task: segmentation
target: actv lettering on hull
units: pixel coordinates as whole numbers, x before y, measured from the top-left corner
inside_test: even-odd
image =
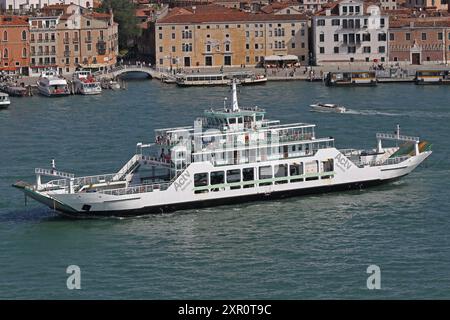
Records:
[[[338,167],[344,172],[348,170],[352,167],[352,164],[350,160],[342,155],[341,153],[338,153],[335,158],[337,167]]]
[[[188,178],[190,178],[190,174],[188,171],[184,172],[183,172],[177,181],[174,182],[175,191],[177,191],[181,190],[181,191],[185,190],[187,186],[189,186],[192,182],[192,180]]]

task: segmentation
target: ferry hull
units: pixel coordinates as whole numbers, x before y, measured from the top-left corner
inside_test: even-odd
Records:
[[[259,193],[250,195],[238,196],[214,199],[193,201],[162,205],[148,206],[135,209],[104,211],[78,211],[55,200],[30,190],[24,189],[25,194],[35,200],[44,204],[55,211],[58,214],[67,217],[80,219],[87,218],[116,217],[120,218],[131,217],[136,217],[148,215],[168,213],[184,210],[200,209],[204,208],[245,203],[259,201],[273,200],[317,194],[358,190],[374,187],[396,181],[404,176],[397,177],[383,180],[373,180],[321,186],[279,191],[275,191],[268,193]]]

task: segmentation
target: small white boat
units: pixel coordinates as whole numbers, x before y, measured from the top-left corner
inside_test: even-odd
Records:
[[[9,107],[10,103],[9,95],[6,93],[0,93],[0,109],[5,109]]]
[[[102,90],[100,82],[96,81],[90,71],[76,71],[73,75],[74,87],[75,93],[85,95],[92,95],[101,94]]]
[[[54,71],[49,70],[42,72],[41,76],[37,82],[37,87],[40,94],[50,97],[65,96],[69,95],[70,93],[67,82],[64,78],[58,76],[58,74]]]
[[[109,83],[109,88],[113,90],[120,90],[121,88],[121,86],[119,82],[112,80]]]
[[[315,104],[311,104],[310,106],[312,110],[310,111],[323,112],[329,112],[340,113],[344,113],[346,112],[346,108],[342,106],[340,106],[336,104],[329,104],[317,103]]]

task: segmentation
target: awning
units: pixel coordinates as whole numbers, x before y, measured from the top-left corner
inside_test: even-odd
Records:
[[[5,67],[0,67],[0,71],[16,71],[18,68],[21,68],[19,67],[18,66],[16,70],[16,67],[12,66],[9,66]]]
[[[85,68],[99,68],[106,67],[109,65],[105,64],[80,64],[79,63],[80,67]]]
[[[281,61],[282,59],[282,57],[280,56],[275,55],[272,55],[264,57],[264,61]]]
[[[280,57],[281,59],[281,61],[297,61],[299,60],[298,57],[299,56],[293,55],[287,55]]]

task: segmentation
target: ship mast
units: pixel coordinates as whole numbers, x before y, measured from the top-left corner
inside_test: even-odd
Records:
[[[239,111],[238,101],[237,97],[236,80],[237,79],[233,79],[232,82],[232,111],[234,112]]]

